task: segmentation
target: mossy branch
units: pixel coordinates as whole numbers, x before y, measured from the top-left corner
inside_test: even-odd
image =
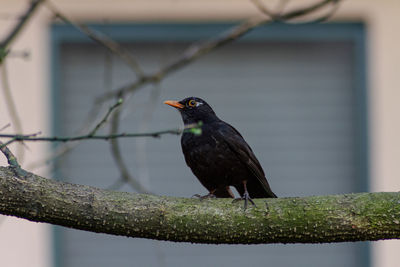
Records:
[[[165,197],[109,191],[87,186],[58,182],[29,173],[22,178],[18,178],[11,167],[0,167],[0,213],[19,217],[38,222],[45,222],[88,231],[117,235],[183,242],[226,244],[291,243],[341,242],[400,238],[400,193],[366,193],[295,198],[261,199],[255,200],[257,207],[251,207],[244,211],[242,202],[234,203],[229,199],[200,200],[187,198]]]

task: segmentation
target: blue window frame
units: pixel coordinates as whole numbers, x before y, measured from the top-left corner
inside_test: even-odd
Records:
[[[314,24],[293,26],[281,24],[275,24],[257,28],[236,42],[242,42],[281,41],[290,42],[313,41],[351,41],[354,45],[354,80],[357,105],[356,111],[357,131],[356,151],[359,174],[355,175],[360,178],[358,182],[359,191],[368,191],[369,187],[368,156],[368,122],[367,101],[366,48],[366,35],[365,26],[361,23],[332,23],[330,24]],[[105,33],[113,39],[119,42],[156,41],[190,42],[209,39],[220,34],[234,25],[230,23],[207,24],[201,23],[197,24],[193,23],[177,24],[172,23],[162,24],[138,24],[110,24],[106,25],[98,24],[90,25],[95,29]],[[51,83],[52,93],[51,100],[53,118],[52,122],[54,135],[58,133],[59,102],[60,76],[60,46],[65,43],[88,43],[93,42],[71,26],[55,24],[51,26]],[[361,266],[370,266],[369,246],[367,242],[363,247],[364,262]],[[55,266],[60,266],[58,254],[57,230],[55,230]]]

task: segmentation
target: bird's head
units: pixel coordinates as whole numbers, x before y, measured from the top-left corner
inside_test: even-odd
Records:
[[[185,125],[189,124],[202,122],[205,123],[213,121],[218,120],[217,116],[210,106],[203,100],[199,98],[195,97],[189,97],[180,101],[176,101],[170,100],[163,102],[166,104],[176,108],[181,114],[183,121]]]

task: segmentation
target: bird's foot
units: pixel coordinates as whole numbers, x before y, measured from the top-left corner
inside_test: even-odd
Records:
[[[250,197],[248,193],[249,192],[246,192],[242,195],[244,196],[240,198],[236,198],[231,202],[235,202],[239,201],[244,200],[244,210],[246,210],[248,205],[248,201],[249,202],[254,206],[256,207],[255,203],[254,202]]]
[[[202,196],[198,194],[195,194],[191,197],[193,198],[197,198],[201,200],[212,198],[216,198],[216,196],[212,193],[208,193],[210,194],[204,195]]]

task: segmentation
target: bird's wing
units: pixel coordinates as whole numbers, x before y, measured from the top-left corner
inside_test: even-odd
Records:
[[[228,124],[224,122],[219,123],[218,131],[222,138],[227,144],[231,151],[235,153],[241,162],[245,163],[244,164],[257,179],[259,183],[263,188],[266,193],[271,197],[277,197],[272,191],[266,179],[265,174],[259,162],[250,147],[239,132],[235,128]]]

